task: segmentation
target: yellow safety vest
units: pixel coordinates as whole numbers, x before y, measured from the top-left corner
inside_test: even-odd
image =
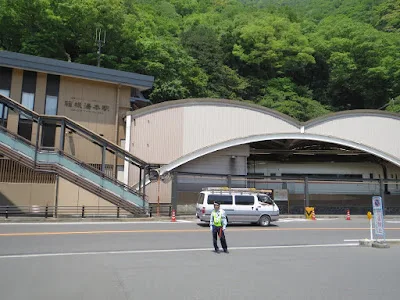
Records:
[[[213,218],[213,222],[214,226],[219,227],[223,226],[222,225],[222,213],[220,212],[219,211],[218,215],[216,211],[213,211],[212,214]]]

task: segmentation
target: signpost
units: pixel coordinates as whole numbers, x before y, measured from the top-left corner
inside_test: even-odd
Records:
[[[370,224],[370,237],[371,241],[373,240],[373,236],[372,223],[372,215],[370,211],[368,211],[367,216],[368,219]]]
[[[384,220],[383,213],[382,198],[379,196],[374,196],[372,199],[373,213],[375,229],[375,237],[377,240],[379,236],[380,237],[385,241],[385,237]]]

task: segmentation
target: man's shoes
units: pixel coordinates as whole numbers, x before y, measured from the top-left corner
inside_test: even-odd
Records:
[[[216,253],[220,253],[220,250],[219,249],[215,249],[214,252]]]
[[[228,255],[229,252],[227,248],[226,250],[225,248],[224,253],[227,253]]]

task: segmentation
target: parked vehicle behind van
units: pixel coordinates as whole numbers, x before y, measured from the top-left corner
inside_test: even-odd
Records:
[[[214,202],[219,202],[222,209],[226,212],[228,223],[257,223],[262,226],[269,226],[271,222],[279,221],[279,208],[264,190],[258,190],[251,188],[219,188],[213,187],[211,188],[205,188],[200,192],[196,206],[196,217],[205,222],[209,222]]]

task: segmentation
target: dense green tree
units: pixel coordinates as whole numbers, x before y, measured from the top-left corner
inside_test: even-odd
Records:
[[[378,108],[388,101],[393,95],[394,71],[386,61],[397,64],[398,60],[396,52],[396,42],[389,36],[378,31],[371,26],[363,23],[353,21],[346,17],[329,17],[320,23],[315,33],[310,35],[310,39],[313,40],[317,55],[321,55],[321,61],[329,66],[329,77],[326,83],[326,88],[331,100],[331,105],[337,109],[358,108]]]
[[[288,78],[279,78],[268,81],[267,87],[264,91],[265,95],[258,101],[258,104],[270,108],[274,109],[293,117],[301,121],[305,121],[328,113],[329,109],[317,101],[312,98],[312,92],[304,87],[300,87],[295,84]]]
[[[153,0],[0,0],[0,49],[94,65],[97,61],[96,29],[100,29],[107,34],[101,57],[101,66],[152,75],[156,78],[154,88],[146,95],[155,102],[194,97],[209,97],[235,99],[254,102],[278,110],[303,121],[333,111],[362,108],[380,108],[398,112],[400,92],[400,1],[394,0]]]

